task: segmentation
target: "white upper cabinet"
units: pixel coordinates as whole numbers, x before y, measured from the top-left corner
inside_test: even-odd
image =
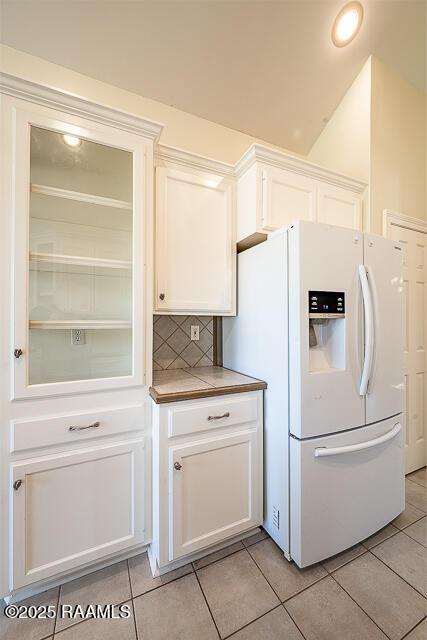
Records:
[[[360,196],[342,188],[326,184],[319,184],[317,188],[317,220],[318,222],[362,230],[362,204]]]
[[[154,301],[155,311],[167,313],[190,313],[231,315],[235,313],[235,270],[234,193],[233,181],[225,176],[194,169],[188,170],[170,165],[156,167],[156,228],[155,259],[156,267]]]
[[[259,234],[267,234],[296,220],[309,220],[362,230],[362,196],[366,185],[359,181],[322,168],[300,158],[266,148],[259,145],[253,145],[237,164],[237,241],[247,246],[260,240]]]
[[[5,99],[4,116],[12,138],[7,160],[12,165],[13,185],[10,200],[11,219],[7,221],[14,241],[13,318],[13,341],[10,348],[14,370],[12,396],[16,398],[71,393],[144,384],[146,352],[146,270],[147,184],[153,168],[147,168],[147,157],[152,158],[152,143],[138,135],[63,112],[22,101]]]
[[[315,204],[316,184],[314,180],[303,176],[272,167],[264,167],[262,171],[262,226],[264,230],[273,231],[292,222],[297,219],[312,221],[315,219]]]

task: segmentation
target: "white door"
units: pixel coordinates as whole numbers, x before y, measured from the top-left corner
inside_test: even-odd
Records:
[[[353,193],[342,188],[326,184],[318,183],[317,192],[317,220],[318,222],[362,230],[362,206],[360,198]]]
[[[316,185],[314,180],[285,170],[267,166],[262,172],[262,212],[261,225],[263,231],[273,231],[296,220],[315,220],[315,209],[316,205],[315,196]]]
[[[5,104],[5,115],[9,120],[15,151],[10,153],[13,166],[13,196],[11,206],[14,228],[13,343],[9,346],[14,372],[13,397],[29,397],[81,392],[143,384],[144,376],[144,260],[145,188],[144,183],[146,146],[140,137],[57,111],[17,100]]]
[[[235,246],[233,185],[231,181],[221,176],[199,172],[188,172],[159,166],[156,170],[157,180],[156,219],[156,250],[155,310],[159,312],[179,312],[229,315],[235,313]]]
[[[171,447],[169,451],[169,561],[181,557],[225,539],[262,523],[262,469],[259,462],[258,435],[256,430],[249,430],[235,435],[214,438],[182,446]]]
[[[299,438],[311,437],[353,428],[365,424],[365,412],[364,399],[359,394],[363,340],[363,325],[361,297],[358,276],[358,267],[363,261],[363,235],[359,231],[300,221],[289,230],[289,287],[290,419],[290,429],[292,434]],[[346,313],[330,318],[309,319],[309,296],[318,297],[321,291],[341,299]],[[312,338],[314,332],[316,336],[316,345]],[[325,309],[327,316],[331,309]]]
[[[401,413],[404,407],[403,338],[403,313],[402,250],[396,242],[373,234],[364,234],[364,262],[368,284],[366,292],[365,305],[371,305],[371,310],[365,308],[365,323],[372,321],[372,340],[366,349],[372,349],[372,361],[367,351],[364,366],[369,367],[366,376],[368,383],[366,398],[366,423],[370,424]]]
[[[307,566],[343,551],[371,535],[395,518],[404,508],[404,445],[402,415],[386,421],[340,434],[301,441],[290,437],[290,510],[291,516],[290,551],[292,559],[301,567]]]
[[[413,471],[426,464],[427,401],[426,339],[427,335],[427,287],[426,283],[427,263],[426,234],[392,224],[390,228],[390,237],[397,241],[402,248],[403,259],[404,321],[405,330],[404,335],[405,402],[406,428],[406,473]]]
[[[144,542],[144,440],[139,440],[80,451],[14,463],[11,468],[13,526],[12,541],[13,567],[12,590],[85,564]]]

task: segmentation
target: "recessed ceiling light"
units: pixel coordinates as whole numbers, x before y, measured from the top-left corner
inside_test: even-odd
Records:
[[[63,137],[64,141],[68,146],[72,147],[76,147],[80,146],[81,142],[81,139],[75,136],[68,134],[64,134]]]
[[[350,43],[358,33],[361,27],[364,13],[362,4],[356,0],[345,5],[338,14],[334,22],[331,35],[333,43],[338,47],[342,47]]]

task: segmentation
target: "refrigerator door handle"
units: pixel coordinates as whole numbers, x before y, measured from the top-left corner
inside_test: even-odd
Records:
[[[314,457],[324,457],[337,455],[365,450],[386,442],[392,439],[399,434],[402,428],[401,423],[396,423],[392,429],[385,434],[374,439],[364,442],[352,445],[337,447],[320,447],[315,449]]]
[[[374,347],[374,322],[372,298],[367,276],[366,267],[363,265],[359,265],[359,273],[364,305],[365,331],[365,338],[364,361],[363,369],[360,382],[360,396],[366,396],[369,382],[371,374],[373,361]]]

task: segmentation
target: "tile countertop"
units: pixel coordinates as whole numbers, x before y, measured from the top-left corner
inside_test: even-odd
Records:
[[[208,366],[183,369],[157,371],[153,372],[153,384],[150,388],[150,395],[157,404],[185,400],[265,389],[268,385],[262,381],[219,366]]]

